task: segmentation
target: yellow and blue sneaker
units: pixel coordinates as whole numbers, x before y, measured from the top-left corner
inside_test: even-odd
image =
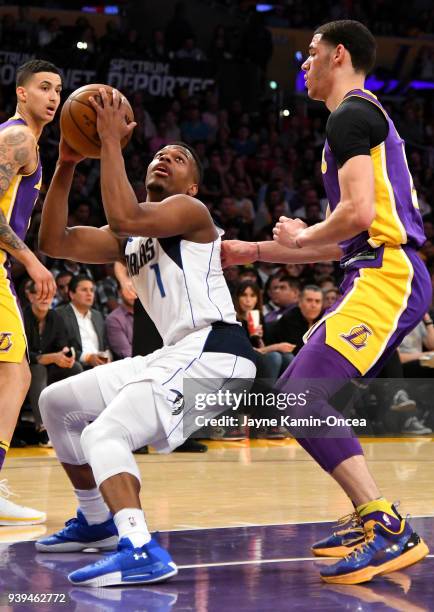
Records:
[[[100,524],[89,525],[86,520],[82,512],[78,508],[77,516],[67,521],[64,528],[49,536],[38,539],[35,545],[36,549],[40,552],[76,552],[85,550],[90,548],[102,550],[115,550],[118,542],[118,534],[116,526],[112,518]]]
[[[312,553],[316,556],[323,557],[343,557],[349,554],[357,546],[365,541],[365,533],[362,521],[358,512],[354,512],[339,519],[337,523],[334,527],[331,535],[313,544],[311,548]]]
[[[424,541],[413,531],[408,522],[403,519],[400,520],[400,527],[397,531],[393,531],[384,524],[374,519],[365,521],[364,525],[366,541],[355,548],[349,555],[337,562],[322,569],[320,573],[322,580],[329,583],[340,584],[357,584],[369,581],[375,576],[397,571],[418,562],[428,554],[429,550]]]
[[[116,585],[139,584],[161,582],[177,574],[177,567],[168,552],[153,539],[143,546],[135,548],[128,538],[122,538],[119,542],[117,552],[109,554],[99,561],[88,565],[69,574],[68,578],[70,582],[76,585],[82,585],[96,587],[100,587]]]

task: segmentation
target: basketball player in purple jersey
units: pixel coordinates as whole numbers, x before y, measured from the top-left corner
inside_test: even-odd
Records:
[[[375,377],[389,356],[428,310],[432,290],[428,272],[416,252],[425,240],[416,194],[406,160],[404,145],[388,115],[375,96],[363,88],[366,75],[375,66],[376,42],[367,28],[357,21],[343,20],[322,25],[315,32],[303,67],[309,98],[323,101],[331,112],[327,124],[322,170],[330,211],[326,220],[308,228],[301,220],[282,217],[274,230],[274,242],[248,243],[229,241],[223,243],[223,264],[230,265],[256,261],[302,263],[339,259],[345,272],[341,298],[307,334],[306,344],[278,382],[279,390],[292,390],[300,379],[309,380],[316,413],[333,414],[328,400],[344,380],[362,376]],[[300,438],[299,443],[342,487],[353,503],[355,511],[346,525],[331,536],[313,546],[315,555],[345,557],[320,572],[324,581],[351,585],[367,581],[372,577],[401,569],[422,559],[428,552],[427,546],[381,494],[368,469],[360,444],[349,429],[345,437]]]
[[[52,275],[23,242],[27,230],[34,205],[38,197],[42,179],[42,170],[37,143],[45,125],[53,120],[59,104],[62,84],[59,70],[51,63],[40,60],[31,60],[18,68],[16,83],[17,106],[15,115],[0,126],[0,387],[2,391],[0,402],[0,470],[3,464],[16,424],[19,411],[29,388],[31,376],[26,353],[26,338],[19,305],[11,278],[10,257],[20,262],[35,283],[38,299],[51,300],[57,289]],[[0,480],[0,525],[22,525],[37,524],[45,521],[45,513],[12,503],[8,498],[10,493],[5,480]]]

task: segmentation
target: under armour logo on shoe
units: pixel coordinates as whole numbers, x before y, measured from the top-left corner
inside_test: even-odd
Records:
[[[129,517],[128,520],[129,520],[130,526],[135,527],[137,526],[137,523],[134,517]]]
[[[147,557],[146,553],[142,552],[144,553],[138,554],[139,553],[134,553],[134,559],[138,561],[143,558],[144,559],[148,558]]]
[[[384,523],[385,521],[386,525],[390,525],[389,526],[391,525],[391,522],[387,514],[383,513],[383,518],[382,516]]]

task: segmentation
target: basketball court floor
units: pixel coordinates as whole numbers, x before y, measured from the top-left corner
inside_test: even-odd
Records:
[[[18,495],[14,500],[48,512],[48,524],[29,527],[0,527],[0,610],[112,610],[157,612],[194,610],[199,612],[309,610],[353,610],[362,611],[395,610],[414,612],[434,610],[434,438],[364,439],[364,447],[372,470],[385,496],[400,501],[400,512],[412,515],[412,523],[431,548],[430,556],[415,566],[357,586],[335,586],[322,583],[318,575],[318,564],[331,562],[311,557],[310,544],[328,534],[334,520],[351,510],[345,497],[336,485],[293,440],[271,441],[211,442],[207,454],[136,455],[142,475],[142,501],[151,530],[158,531],[162,544],[168,547],[180,569],[179,574],[169,582],[147,587],[78,588],[67,582],[67,573],[100,557],[92,552],[72,554],[43,554],[35,552],[33,540],[57,529],[76,512],[71,488],[52,450],[31,448],[10,450],[3,474]],[[39,603],[18,603],[18,594],[39,594]]]

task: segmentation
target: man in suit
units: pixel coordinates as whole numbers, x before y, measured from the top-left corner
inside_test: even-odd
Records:
[[[71,279],[69,286],[70,303],[58,309],[66,325],[71,346],[75,348],[76,358],[82,365],[84,369],[89,369],[106,363],[112,359],[107,343],[104,320],[102,314],[92,307],[95,296],[95,284],[88,276],[79,274]]]
[[[41,298],[37,294],[35,282],[31,279],[27,294],[30,304],[23,310],[23,317],[26,333],[31,375],[31,382],[28,394],[29,402],[31,406],[40,445],[48,445],[48,436],[43,426],[38,404],[40,394],[45,387],[57,381],[79,373],[83,371],[81,364],[76,361],[69,345],[67,331],[64,321],[57,311],[51,308],[52,301],[51,297]]]

